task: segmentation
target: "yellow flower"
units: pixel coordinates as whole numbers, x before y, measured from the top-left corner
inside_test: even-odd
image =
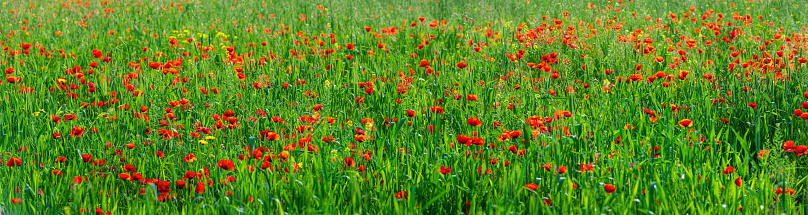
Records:
[[[204,140],[199,140],[199,143],[203,145],[209,144],[208,143],[208,142]]]
[[[213,140],[216,138],[213,136],[206,136],[205,139],[209,140]]]

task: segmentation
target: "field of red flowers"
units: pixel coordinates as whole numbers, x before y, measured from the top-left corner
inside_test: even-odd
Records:
[[[99,1],[8,1],[0,5],[0,135],[0,214],[580,214],[804,214],[806,209],[808,102],[808,45],[805,2],[778,0],[720,1],[673,0],[530,1],[424,0],[403,2],[386,0],[290,1],[179,0]]]

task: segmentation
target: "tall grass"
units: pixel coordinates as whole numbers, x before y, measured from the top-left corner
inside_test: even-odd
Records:
[[[244,1],[2,2],[2,68],[13,68],[13,73],[2,75],[0,103],[1,159],[6,166],[0,168],[0,206],[6,214],[76,214],[104,212],[115,214],[482,214],[646,214],[804,214],[805,157],[783,146],[788,141],[804,145],[806,120],[793,114],[806,100],[804,50],[804,3],[783,1],[560,1],[376,1]],[[463,145],[460,141],[466,136],[483,140],[484,144]],[[126,180],[122,173],[143,175],[143,180]],[[278,133],[277,140],[266,140],[266,131]],[[470,126],[472,116],[481,120],[482,126]],[[218,164],[223,160],[233,161],[233,169]],[[26,55],[22,44],[32,44]],[[191,170],[196,177],[182,179]],[[197,160],[185,161],[191,152]]]

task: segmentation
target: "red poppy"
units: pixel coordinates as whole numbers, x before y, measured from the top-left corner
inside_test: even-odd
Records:
[[[134,166],[130,164],[127,164],[123,166],[123,170],[129,172],[134,172],[136,171],[136,167],[134,167]]]
[[[394,194],[394,195],[398,200],[407,199],[408,199],[408,197],[406,191],[401,191]]]
[[[367,31],[365,32],[369,32],[373,29],[370,27],[366,26],[363,28]]]
[[[85,163],[93,161],[92,160],[92,156],[88,154],[83,154],[81,155],[82,159]]]
[[[419,64],[419,67],[423,67],[424,68],[429,67],[429,62],[424,59],[422,59]]]
[[[70,134],[73,137],[80,137],[82,136],[84,131],[85,131],[85,128],[82,128],[78,126],[76,126],[72,128],[71,127]]]
[[[120,179],[127,181],[131,180],[131,178],[132,178],[130,174],[126,173],[121,173],[117,175],[120,177],[118,178],[122,178]]]
[[[177,180],[176,184],[176,188],[179,189],[183,189],[187,183],[187,182],[181,180]]]
[[[472,117],[467,119],[467,123],[471,126],[473,126],[478,127],[482,125],[482,122],[478,119],[480,118]]]
[[[525,187],[529,189],[534,190],[534,191],[538,189],[538,185],[537,185],[533,183],[528,183],[530,184],[526,184]]]
[[[685,127],[692,127],[693,123],[693,121],[689,119],[683,119],[678,122],[678,123],[680,126],[684,128]]]
[[[543,169],[547,171],[551,171],[552,169],[552,165],[551,163],[547,163],[543,165],[542,164]]]
[[[56,124],[58,124],[61,119],[62,118],[57,115],[52,115],[50,116],[52,121]]]
[[[452,172],[453,170],[447,167],[441,166],[440,167],[440,168],[439,172],[443,174],[448,174]]]
[[[616,189],[616,187],[614,185],[610,184],[605,184],[604,186],[603,184],[604,190],[605,190],[607,194],[609,194],[613,193]]]
[[[171,183],[170,181],[157,181],[156,184],[158,192],[162,194],[168,193],[172,192],[171,191],[170,187]]]
[[[508,150],[515,154],[516,154],[518,150],[517,151],[517,147],[514,145],[512,145],[508,147]]]
[[[68,114],[64,116],[64,120],[67,121],[71,121],[77,119],[77,115],[73,114]]]
[[[732,173],[736,171],[734,168],[735,167],[729,166],[725,167],[725,168],[723,172],[724,175],[727,175]]]
[[[463,69],[467,67],[468,65],[464,62],[460,62],[455,65],[459,68],[457,69]]]
[[[740,176],[738,177],[734,180],[735,185],[739,187],[743,186],[742,185],[742,180]]]
[[[406,110],[406,115],[411,118],[414,117],[415,113],[415,111],[413,110]]]
[[[204,192],[205,188],[204,182],[203,184],[201,181],[197,183],[196,190],[195,188],[196,193],[200,194]]]
[[[234,170],[234,162],[233,164],[232,160],[228,160],[222,159],[217,163],[217,167],[227,170]]]
[[[559,172],[559,174],[563,174],[567,172],[567,167],[565,166],[559,166],[558,174]]]
[[[790,196],[794,196],[795,194],[795,190],[794,190],[790,188],[786,188],[785,191],[785,193],[789,194]]]
[[[192,153],[189,154],[184,157],[184,161],[187,162],[193,162],[197,160],[194,154]]]
[[[11,202],[16,205],[21,203],[22,201],[22,199],[18,198],[15,198],[11,199]]]
[[[72,184],[81,184],[84,178],[81,176],[75,176],[72,181]]]
[[[434,113],[444,113],[444,108],[440,106],[432,106],[431,108],[430,106],[430,111]]]
[[[352,159],[354,158],[347,157],[345,158],[344,159],[345,166],[355,167],[356,166],[356,162]]]
[[[182,178],[185,179],[194,179],[192,178],[196,177],[196,173],[193,171],[187,171]]]
[[[12,157],[7,161],[6,166],[11,167],[21,166],[22,165],[22,161],[21,159],[16,157]]]
[[[552,201],[548,198],[546,199],[544,199],[542,200],[544,204],[550,207],[554,206],[552,205]]]

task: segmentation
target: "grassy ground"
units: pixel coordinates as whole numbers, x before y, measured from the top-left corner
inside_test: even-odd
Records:
[[[501,214],[508,213],[531,214],[800,214],[805,212],[806,153],[808,106],[806,67],[805,2],[796,1],[511,1],[97,1],[78,1],[55,2],[3,1],[0,22],[3,73],[0,85],[0,162],[0,207],[7,214],[314,214]]]

